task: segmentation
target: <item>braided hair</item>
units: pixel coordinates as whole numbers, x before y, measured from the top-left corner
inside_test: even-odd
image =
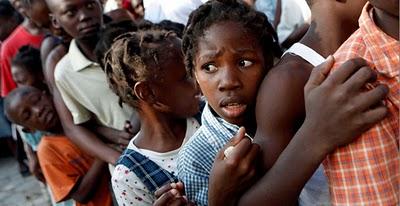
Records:
[[[147,30],[127,33],[120,36],[115,40],[110,50],[105,54],[104,63],[105,65],[104,69],[111,89],[120,97],[120,104],[123,102],[140,110],[138,100],[135,94],[134,89],[135,84],[140,81],[158,81],[161,68],[159,60],[161,55],[167,51],[160,49],[169,35],[174,33],[163,30],[155,30],[151,29]]]
[[[267,17],[263,13],[259,12],[236,0],[212,0],[202,5],[191,13],[183,35],[182,44],[182,49],[185,56],[185,64],[190,74],[193,74],[194,66],[194,60],[198,47],[198,40],[203,36],[205,31],[214,24],[220,22],[231,21],[239,23],[259,40],[262,47],[267,69],[271,68],[273,65],[273,61],[274,57],[280,57],[281,53],[282,53],[279,46],[277,35],[272,26],[268,21]]]

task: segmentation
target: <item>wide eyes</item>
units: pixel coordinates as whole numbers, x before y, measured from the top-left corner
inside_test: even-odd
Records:
[[[217,71],[218,68],[214,65],[212,64],[206,64],[202,66],[202,69],[206,71],[207,72],[211,72],[209,73]]]
[[[240,60],[239,62],[239,66],[242,67],[248,67],[252,65],[253,63],[253,62],[246,60]]]
[[[218,69],[218,67],[212,63],[207,63],[209,64],[205,64],[201,67],[202,69],[203,70],[209,73],[216,72]],[[253,62],[249,60],[245,60],[241,59],[243,60],[238,61],[237,66],[240,68],[245,68],[249,67],[253,65]]]

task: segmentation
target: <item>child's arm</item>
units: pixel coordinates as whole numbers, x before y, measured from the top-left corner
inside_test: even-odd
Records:
[[[84,151],[102,160],[111,164],[115,164],[120,155],[120,153],[110,147],[100,140],[100,138],[96,136],[93,132],[84,127],[80,125],[76,125],[73,123],[72,116],[70,112],[64,103],[61,96],[56,87],[53,90],[53,95],[54,103],[60,118],[63,127],[66,134],[71,140],[73,142],[77,145]]]
[[[26,152],[29,163],[29,169],[32,174],[40,181],[44,183],[46,183],[45,179],[40,166],[39,162],[38,157],[35,151],[33,151],[32,147],[26,143],[24,141],[24,145],[25,151]]]
[[[100,160],[96,159],[89,170],[84,176],[80,178],[73,188],[68,196],[69,197],[75,200],[80,203],[84,204],[91,200],[96,192],[98,190],[101,183],[104,178],[107,178],[108,174],[107,165],[106,163]]]

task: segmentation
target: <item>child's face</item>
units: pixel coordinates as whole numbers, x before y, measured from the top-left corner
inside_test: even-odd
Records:
[[[23,86],[34,86],[36,85],[38,80],[37,80],[35,76],[30,73],[25,69],[18,65],[12,65],[11,69],[13,80],[14,80],[18,87]]]
[[[259,40],[255,38],[252,34],[246,31],[241,24],[230,21],[217,23],[212,25],[204,32],[204,36],[199,39],[198,44],[198,50],[194,57],[195,75],[198,83],[204,95],[215,112],[221,117],[227,121],[237,125],[244,125],[246,117],[253,114],[258,87],[265,74],[263,53]]]
[[[100,29],[102,25],[102,11],[101,6],[98,0],[50,0],[52,1],[53,14],[56,20],[57,24],[63,28],[71,37],[79,39],[88,39],[96,36]]]
[[[26,8],[25,7],[27,16],[38,26],[44,28],[49,28],[50,25],[49,10],[45,2],[45,0],[33,0],[29,8]]]
[[[163,50],[168,52],[163,53],[166,55],[160,55],[161,73],[163,73],[159,76],[160,81],[156,81],[151,84],[155,87],[154,92],[156,92],[157,101],[168,107],[167,112],[175,115],[180,118],[186,118],[195,115],[199,110],[199,92],[195,85],[194,80],[190,78],[186,71],[183,61],[183,55],[181,49],[181,40],[174,36],[170,36],[167,43],[164,44]]]
[[[24,95],[18,96],[12,103],[9,110],[9,113],[14,122],[28,128],[33,130],[50,131],[58,126],[59,122],[58,116],[52,102],[51,98],[43,92],[37,89]]]

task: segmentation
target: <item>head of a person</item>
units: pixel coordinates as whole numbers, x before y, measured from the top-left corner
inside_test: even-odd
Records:
[[[164,20],[156,24],[159,28],[169,31],[172,31],[176,33],[179,38],[182,38],[183,32],[185,26],[182,24],[168,20]]]
[[[14,8],[8,0],[1,0],[0,3],[0,41],[4,41],[14,30],[18,25],[22,22],[23,18]]]
[[[198,90],[195,85],[194,81],[188,76],[183,61],[183,55],[181,51],[181,41],[174,33],[161,30],[147,30],[142,31],[127,33],[118,37],[113,44],[111,48],[105,55],[105,71],[111,88],[120,98],[124,102],[140,111],[146,111],[143,109],[150,109],[160,114],[166,114],[171,118],[186,118],[192,116],[198,112],[199,108]]]
[[[68,34],[73,38],[79,40],[90,40],[97,39],[97,35],[101,28],[103,23],[102,7],[99,0],[45,0],[51,12],[50,16],[53,27],[57,29],[61,28]]]
[[[185,64],[190,73],[194,74],[203,94],[214,111],[221,117],[232,124],[243,125],[246,120],[254,116],[254,106],[259,85],[267,72],[273,65],[274,56],[280,55],[280,51],[276,34],[265,15],[252,9],[240,2],[233,0],[218,1],[213,0],[204,4],[190,14],[189,20],[184,32],[182,47],[185,57]]]
[[[29,17],[31,21],[35,23],[38,27],[43,28],[49,29],[51,25],[51,23],[49,15],[50,12],[45,0],[20,0],[23,7],[26,13],[27,17]]]
[[[105,24],[104,28],[101,29],[99,41],[97,43],[94,51],[95,51],[96,58],[98,63],[100,64],[101,68],[104,68],[104,54],[110,49],[115,38],[125,33],[137,31],[137,26],[133,21],[129,20],[126,20],[122,21],[118,21]]]
[[[52,99],[46,92],[33,87],[28,86],[24,86],[15,89],[6,96],[4,100],[4,110],[7,117],[11,122],[15,123],[24,127],[32,131],[38,130],[43,131],[53,132],[58,131],[61,127],[59,119],[56,111],[53,104]]]
[[[26,13],[25,9],[22,5],[21,0],[9,0],[12,5],[19,13],[25,17],[26,17]]]
[[[11,71],[13,79],[18,87],[23,86],[30,86],[35,87],[41,89],[45,88],[44,78],[40,56],[40,51],[37,49],[30,46],[22,46],[19,50],[13,59],[11,63]]]
[[[382,11],[383,11],[389,15],[399,18],[399,1],[397,0],[369,0],[369,1],[373,7]]]

